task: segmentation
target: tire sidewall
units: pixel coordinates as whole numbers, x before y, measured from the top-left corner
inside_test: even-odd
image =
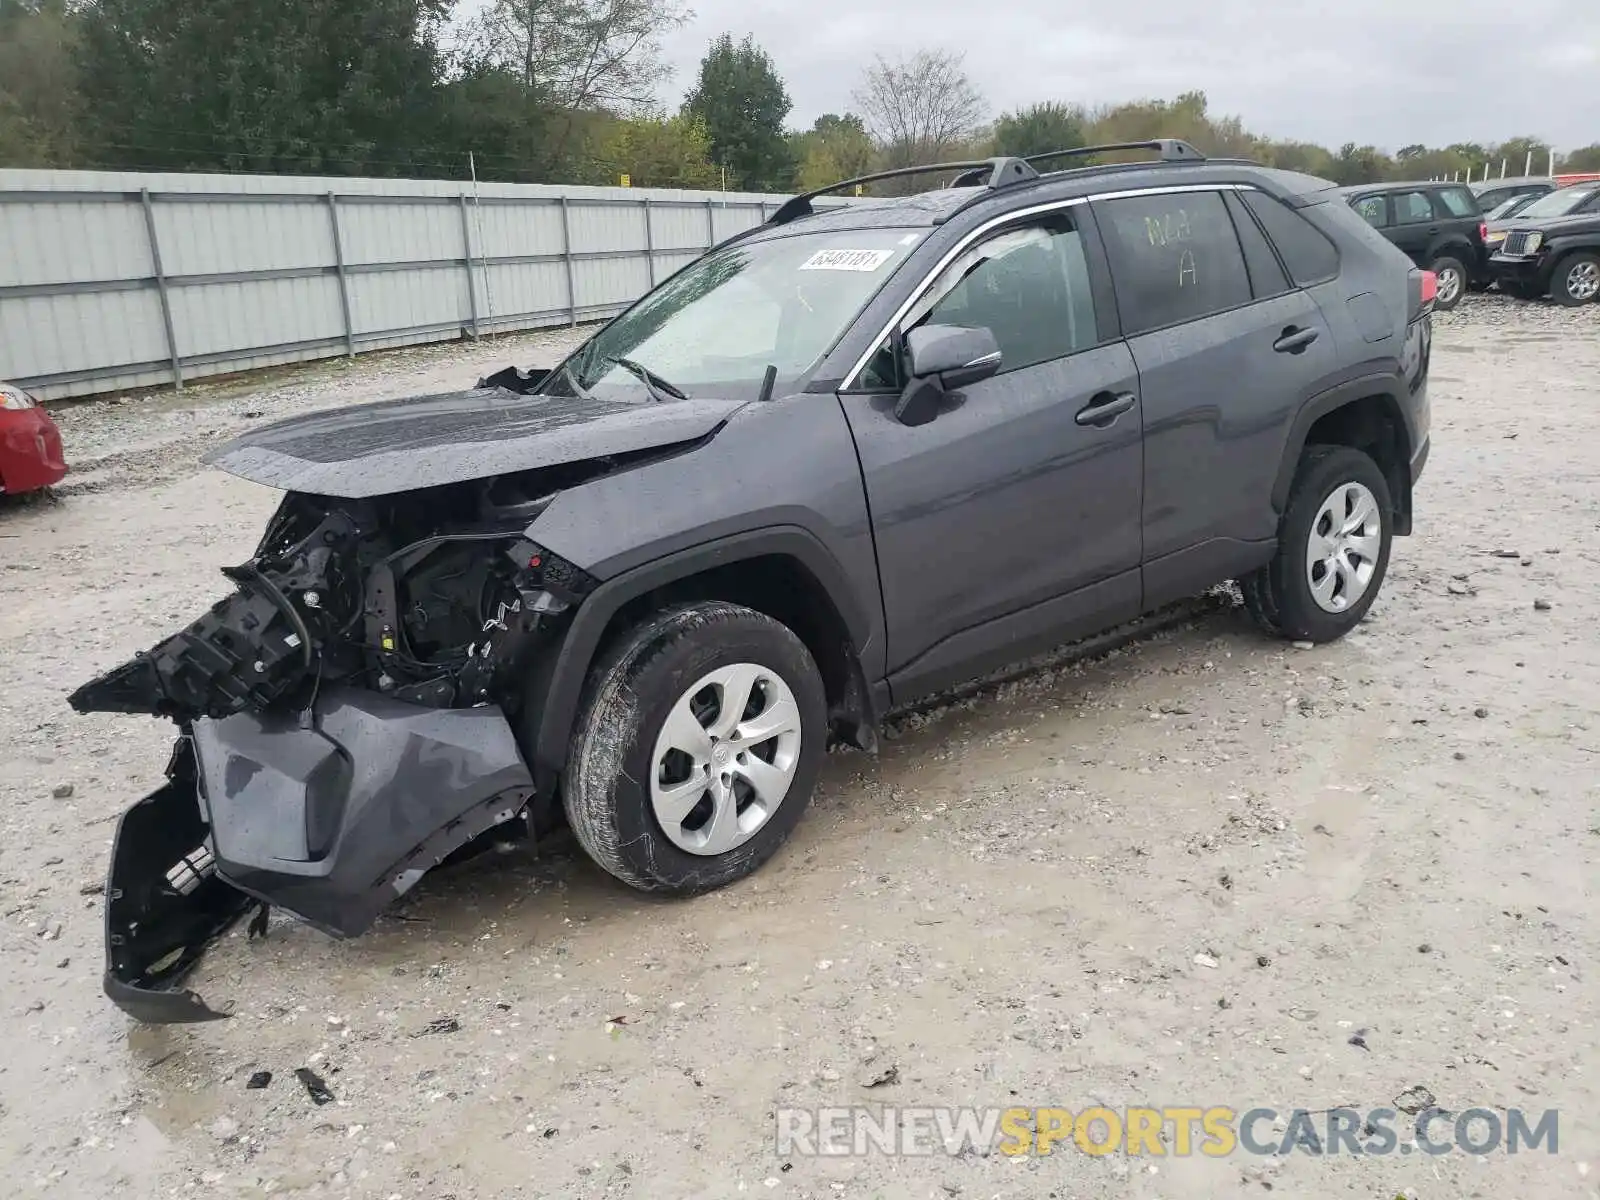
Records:
[[[580,785],[607,787],[608,833],[633,878],[627,882],[656,891],[689,894],[721,886],[754,871],[782,845],[807,808],[825,754],[826,702],[821,677],[806,646],[785,627],[759,614],[719,604],[729,614],[712,621],[695,621],[704,606],[667,615],[619,661],[602,685],[593,712],[622,740],[616,757],[621,769],[608,781],[596,780],[581,761],[576,766],[586,777]],[[777,674],[794,694],[801,719],[801,747],[794,777],[782,803],[756,834],[733,850],[717,856],[694,855],[679,848],[667,837],[654,814],[650,793],[656,741],[668,713],[690,687],[712,671],[739,662],[755,663]],[[592,739],[579,748],[579,757],[607,750]]]
[[[1568,289],[1570,277],[1574,268],[1585,262],[1600,264],[1600,258],[1593,254],[1580,252],[1569,256],[1557,264],[1554,274],[1551,292],[1554,298],[1564,305],[1571,307],[1576,307],[1591,303],[1600,302],[1600,296],[1583,299],[1575,298]]]
[[[1279,604],[1278,619],[1289,635],[1319,643],[1337,640],[1361,622],[1379,595],[1386,576],[1393,538],[1393,509],[1391,493],[1381,470],[1370,456],[1352,448],[1340,447],[1309,456],[1301,478],[1296,481],[1280,532],[1280,554],[1273,567],[1275,591]],[[1312,594],[1306,571],[1310,533],[1321,507],[1336,488],[1349,483],[1359,483],[1368,488],[1379,503],[1381,536],[1378,560],[1373,577],[1359,602],[1343,612],[1330,613],[1320,607]]]
[[[1468,290],[1469,278],[1465,263],[1454,255],[1444,254],[1435,258],[1429,268],[1437,275],[1445,269],[1454,270],[1460,279],[1460,284],[1453,299],[1447,303],[1442,303],[1436,298],[1435,305],[1436,311],[1447,312],[1458,306]]]

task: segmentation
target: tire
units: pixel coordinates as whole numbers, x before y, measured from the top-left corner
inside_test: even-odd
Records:
[[[579,843],[602,869],[640,891],[687,895],[713,890],[752,873],[782,845],[809,803],[826,749],[826,699],[820,672],[805,645],[785,626],[759,612],[724,602],[703,602],[659,611],[624,635],[592,670],[571,745],[562,791],[566,816]],[[742,721],[723,710],[723,699],[742,690],[763,708]],[[761,717],[793,731],[750,741]]]
[[[1570,255],[1560,261],[1552,272],[1551,283],[1551,296],[1562,305],[1576,307],[1600,300],[1600,255],[1590,252],[1579,252]]]
[[[1342,446],[1308,446],[1298,466],[1280,525],[1278,551],[1272,562],[1240,583],[1248,611],[1268,635],[1320,643],[1333,641],[1345,635],[1363,619],[1379,593],[1387,569],[1393,534],[1393,504],[1387,481],[1372,458],[1359,450]],[[1329,575],[1328,558],[1311,555],[1312,534],[1324,532],[1324,509],[1331,506],[1349,515],[1341,503],[1364,499],[1356,489],[1363,489],[1377,511],[1362,528],[1367,535],[1337,543],[1341,566],[1324,601],[1317,597]],[[1314,589],[1314,566],[1322,566]],[[1372,557],[1359,553],[1364,544]]]
[[[1438,291],[1434,305],[1436,311],[1445,312],[1453,310],[1460,302],[1466,292],[1469,279],[1467,268],[1460,259],[1450,255],[1441,255],[1433,260],[1429,268],[1438,278]],[[1453,277],[1453,283],[1447,287],[1447,277]]]

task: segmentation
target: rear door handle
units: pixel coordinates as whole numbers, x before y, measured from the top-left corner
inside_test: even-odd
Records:
[[[1299,328],[1291,326],[1285,328],[1278,339],[1273,344],[1274,350],[1281,353],[1299,354],[1317,340],[1320,331],[1313,327]]]
[[[1090,403],[1077,413],[1075,419],[1080,426],[1106,427],[1113,423],[1117,417],[1133,408],[1138,397],[1132,392],[1113,393],[1109,392],[1101,392],[1092,397]]]

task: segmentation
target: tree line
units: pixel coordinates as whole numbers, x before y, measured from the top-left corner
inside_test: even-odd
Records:
[[[780,192],[816,187],[881,168],[1169,137],[1184,138],[1209,155],[1244,157],[1349,183],[1443,176],[1521,173],[1531,152],[1536,172],[1544,171],[1551,148],[1535,136],[1498,144],[1408,145],[1393,153],[1353,141],[1336,149],[1253,134],[1238,117],[1212,115],[1203,92],[1104,107],[1052,99],[995,114],[957,53],[924,49],[867,64],[846,104],[801,131],[790,127],[791,99],[770,55],[751,39],[724,34],[713,41],[681,106],[670,112],[659,100],[668,77],[660,39],[690,19],[680,0],[491,0],[468,15],[449,0],[0,0],[0,166],[463,178],[509,181],[680,187]],[[1560,155],[1562,171],[1600,171],[1599,143]]]

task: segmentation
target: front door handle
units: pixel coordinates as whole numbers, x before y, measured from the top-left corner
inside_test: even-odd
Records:
[[[1281,353],[1297,354],[1302,352],[1318,338],[1320,332],[1314,327],[1298,328],[1290,325],[1284,329],[1279,337],[1273,344],[1274,350]]]
[[[1133,408],[1138,397],[1132,392],[1113,393],[1109,392],[1101,392],[1092,397],[1088,405],[1077,413],[1075,419],[1080,426],[1108,427],[1117,417]]]

